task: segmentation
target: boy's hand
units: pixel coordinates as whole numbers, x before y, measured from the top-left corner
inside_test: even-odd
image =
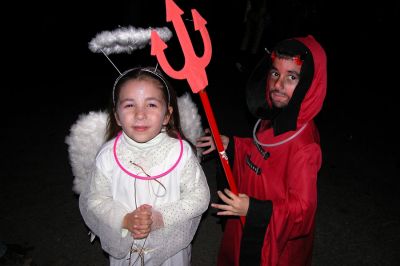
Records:
[[[227,205],[221,204],[212,203],[211,206],[218,209],[223,211],[221,211],[217,212],[217,215],[225,216],[227,215],[242,216],[246,216],[249,206],[249,197],[245,194],[240,194],[236,195],[228,189],[224,189],[225,194],[220,191],[217,192],[220,199]]]
[[[210,129],[206,129],[205,131],[206,135],[201,137],[197,139],[197,142],[196,147],[199,148],[209,147],[209,148],[203,151],[202,154],[205,155],[210,153],[216,149],[215,143],[213,138],[210,134]],[[229,139],[227,136],[221,135],[220,135],[225,151],[229,143]]]

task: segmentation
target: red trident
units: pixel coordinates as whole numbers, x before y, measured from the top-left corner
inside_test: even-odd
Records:
[[[172,21],[184,54],[185,63],[182,69],[178,71],[174,70],[167,61],[164,51],[167,46],[158,35],[156,31],[152,31],[151,36],[151,55],[156,56],[158,61],[164,72],[173,78],[178,79],[187,79],[189,85],[194,93],[199,93],[211,130],[228,183],[232,192],[237,195],[238,192],[226,154],[217,125],[205,88],[208,84],[207,75],[205,69],[211,60],[212,50],[211,41],[206,26],[206,22],[196,10],[192,8],[192,16],[195,30],[200,32],[204,45],[204,52],[202,56],[198,57],[195,52],[190,38],[181,16],[184,12],[171,0],[166,0],[166,22]],[[245,216],[240,216],[243,225]]]

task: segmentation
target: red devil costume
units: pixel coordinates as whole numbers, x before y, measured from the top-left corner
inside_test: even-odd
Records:
[[[239,192],[246,194],[251,198],[244,228],[238,218],[229,219],[226,224],[217,265],[310,265],[311,261],[317,202],[317,174],[320,168],[322,159],[318,131],[313,121],[314,118],[321,110],[326,93],[327,77],[325,51],[311,35],[304,38],[287,39],[277,44],[273,51],[292,56],[295,60],[301,60],[300,80],[288,105],[283,108],[276,108],[271,105],[266,87],[267,74],[271,64],[271,56],[266,56],[257,66],[249,80],[247,88],[247,103],[250,111],[261,120],[255,126],[253,138],[234,138],[234,157],[233,172]]]

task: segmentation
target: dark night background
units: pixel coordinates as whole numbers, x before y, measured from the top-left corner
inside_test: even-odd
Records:
[[[209,82],[207,90],[221,133],[247,135],[253,127],[253,119],[248,115],[243,96],[245,83],[251,69],[265,47],[270,48],[277,41],[287,37],[311,34],[325,47],[328,59],[328,92],[323,109],[316,119],[320,131],[324,160],[318,181],[319,201],[313,265],[398,265],[400,261],[400,232],[399,141],[396,128],[399,84],[397,67],[399,60],[399,5],[393,1],[379,1],[365,2],[301,0],[267,1],[269,20],[264,30],[260,48],[254,57],[240,52],[240,44],[243,37],[245,1],[177,0],[177,5],[185,12],[184,17],[198,55],[202,53],[201,39],[192,30],[190,9],[196,9],[206,19],[213,47],[213,57],[207,71]],[[174,33],[171,23],[165,22],[165,9],[163,0],[98,2],[71,1],[44,3],[10,3],[2,11],[2,113],[0,193],[0,239],[16,252],[11,259],[0,258],[0,265],[23,265],[18,262],[30,257],[35,265],[107,265],[108,261],[97,242],[90,244],[78,210],[77,199],[71,189],[73,178],[68,160],[67,146],[64,142],[70,127],[82,113],[105,108],[117,73],[102,54],[92,54],[88,48],[88,43],[98,32],[115,30],[118,26],[154,27],[168,26]],[[214,265],[221,232],[219,221],[210,209],[205,215],[193,245],[193,265]],[[128,55],[110,55],[114,62],[123,70],[138,65],[152,64],[156,62],[148,47]],[[168,42],[167,57],[177,69],[182,67],[183,61],[176,35]],[[215,201],[215,159],[209,158],[203,163]],[[186,81],[172,81],[179,94],[190,90]],[[236,66],[237,61],[246,67],[240,72]],[[197,95],[191,96],[198,103],[200,113],[202,108]],[[204,127],[208,126],[203,116]]]

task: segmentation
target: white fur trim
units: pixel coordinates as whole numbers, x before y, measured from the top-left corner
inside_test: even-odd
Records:
[[[92,52],[97,53],[103,52],[108,55],[117,53],[130,53],[135,50],[144,48],[148,44],[150,43],[151,35],[151,31],[155,30],[163,41],[168,41],[172,37],[172,33],[167,27],[157,28],[138,28],[131,26],[127,27],[121,27],[116,29],[112,31],[104,31],[98,34],[91,40],[89,44],[89,48]]]

